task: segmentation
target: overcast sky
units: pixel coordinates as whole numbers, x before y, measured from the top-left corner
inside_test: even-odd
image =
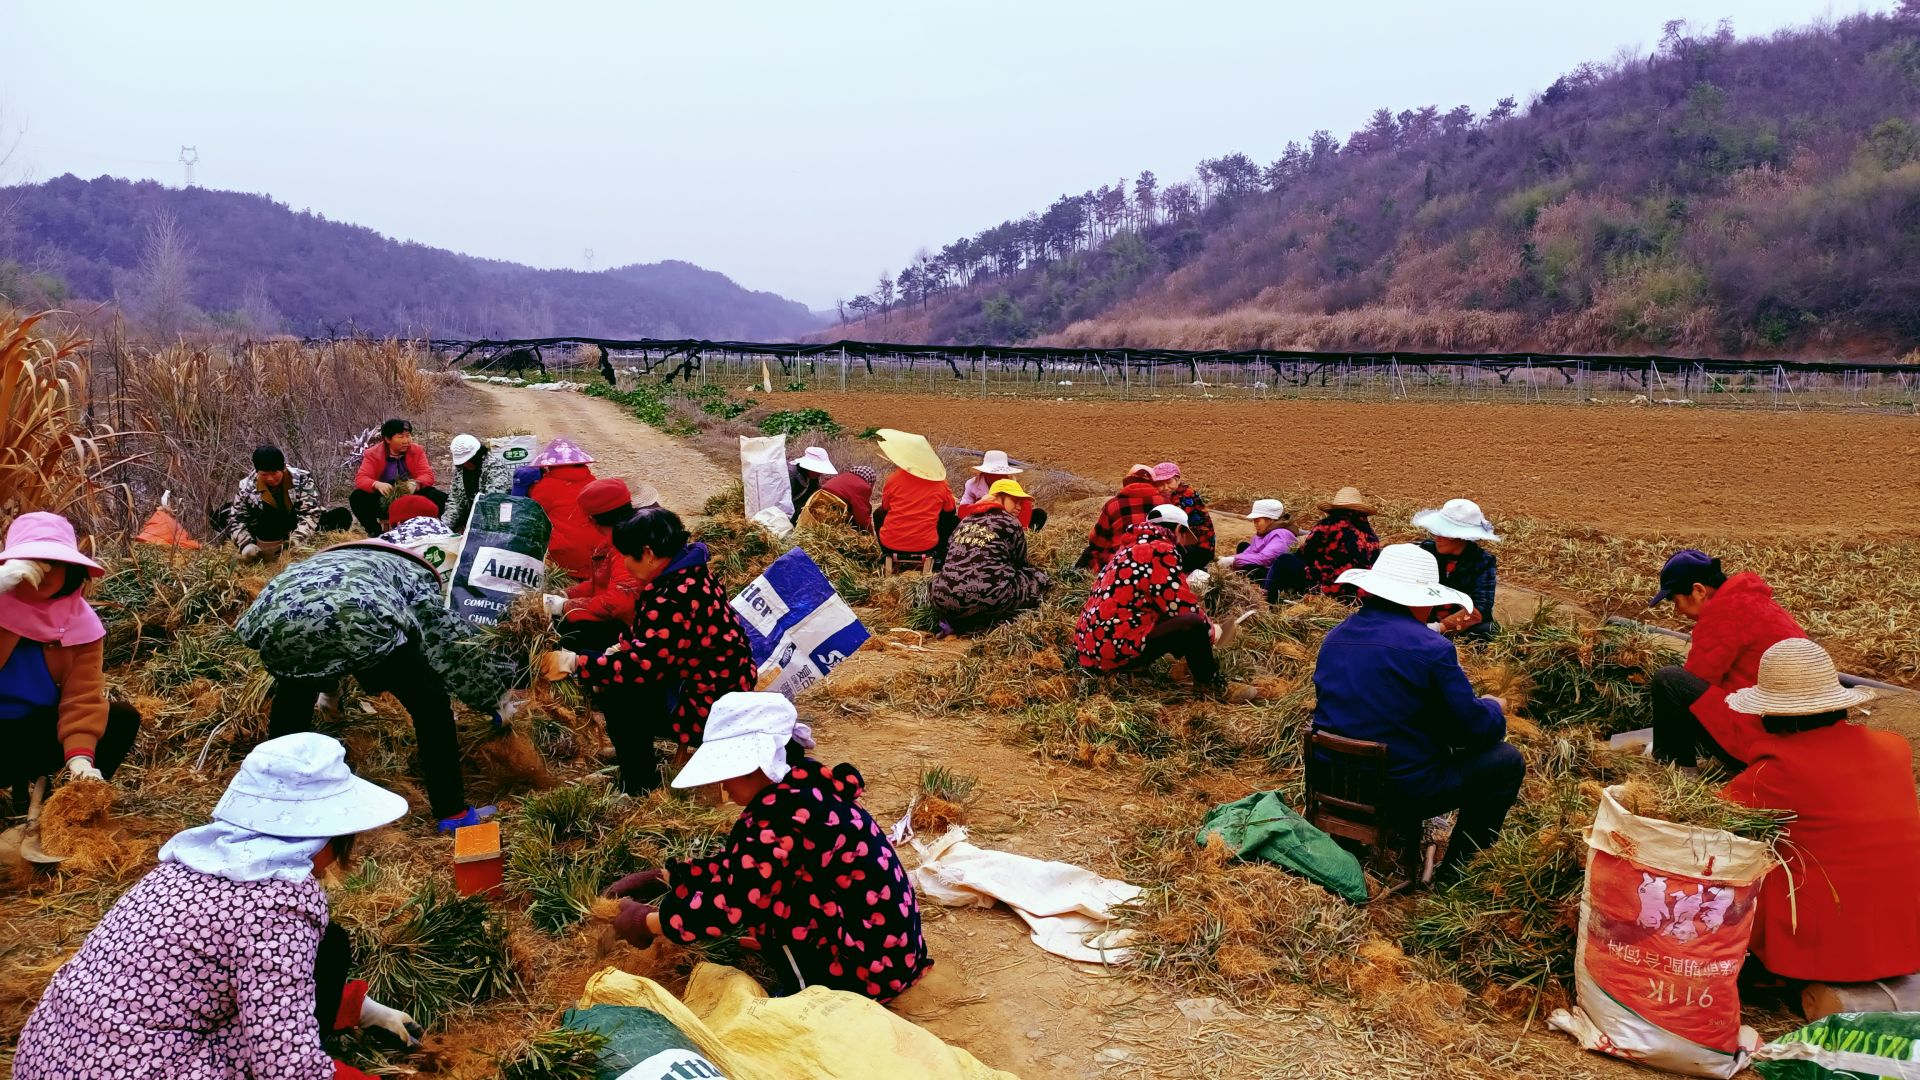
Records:
[[[914,253],[1145,168],[1165,181],[1188,177],[1196,160],[1240,150],[1264,163],[1320,127],[1344,138],[1375,108],[1468,104],[1480,112],[1507,93],[1524,99],[1582,60],[1607,60],[1623,46],[1651,49],[1666,19],[1733,20],[1743,37],[1860,9],[1801,0],[1609,0],[1608,4],[1514,0],[1311,0],[914,3],[348,0],[296,4],[199,0],[0,0],[0,151],[15,146],[5,179],[108,174],[181,183],[180,146],[196,145],[202,186],[257,192],[404,239],[541,266],[594,267],[681,258],[822,308],[863,290]]]

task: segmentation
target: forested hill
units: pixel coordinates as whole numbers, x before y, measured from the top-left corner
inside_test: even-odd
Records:
[[[1266,165],[1238,152],[1200,163],[1195,179],[1170,184],[1147,173],[1104,185],[927,253],[844,307],[851,323],[823,334],[942,342],[1043,340],[1054,344],[1207,348],[1531,348],[1588,351],[1658,350],[1728,354],[1896,355],[1920,345],[1920,0],[1905,0],[1905,14],[1867,15],[1744,41],[1727,24],[1705,30],[1672,23],[1651,55],[1576,68],[1525,105],[1508,98],[1484,116],[1464,107],[1383,108],[1346,139],[1315,131]]]
[[[0,189],[0,291],[17,303],[64,299],[119,300],[137,322],[163,333],[199,325],[234,325],[257,332],[415,334],[446,336],[684,336],[785,340],[819,327],[819,320],[797,301],[742,288],[724,275],[676,260],[591,273],[537,269],[389,239],[371,230],[291,208],[264,196],[103,178],[87,181],[68,175],[38,185]]]

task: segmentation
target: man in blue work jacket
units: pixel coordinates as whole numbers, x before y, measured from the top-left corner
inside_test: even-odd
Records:
[[[1318,696],[1314,727],[1343,737],[1384,743],[1388,748],[1389,812],[1414,822],[1458,809],[1459,815],[1435,883],[1455,879],[1467,859],[1495,838],[1520,789],[1525,767],[1520,751],[1505,742],[1506,722],[1500,700],[1476,696],[1459,662],[1454,642],[1427,626],[1433,608],[1456,604],[1472,611],[1474,601],[1464,593],[1440,585],[1436,557],[1414,545],[1398,544],[1385,547],[1371,568],[1346,570],[1337,580],[1360,589],[1361,607],[1324,638],[1313,677]]]

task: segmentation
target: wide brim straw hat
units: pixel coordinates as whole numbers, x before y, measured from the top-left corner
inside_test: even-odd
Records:
[[[1376,597],[1409,607],[1459,606],[1467,610],[1474,610],[1473,599],[1467,594],[1440,584],[1438,561],[1434,555],[1413,544],[1394,544],[1383,548],[1372,567],[1349,569],[1338,576],[1337,583],[1352,585]]]
[[[1414,526],[1436,536],[1458,539],[1497,542],[1501,539],[1494,532],[1492,526],[1476,502],[1466,499],[1452,499],[1441,508],[1424,510],[1413,515],[1411,521]]]
[[[0,550],[0,561],[20,559],[76,565],[86,568],[90,577],[99,578],[106,572],[102,566],[79,551],[75,531],[71,523],[61,515],[42,511],[21,514],[7,529],[5,550]]]
[[[1321,503],[1319,508],[1323,511],[1338,509],[1345,509],[1368,515],[1375,513],[1376,509],[1355,486],[1346,486],[1338,490],[1331,500]]]
[[[877,432],[877,449],[888,461],[911,475],[931,481],[944,482],[948,476],[945,465],[932,445],[924,436],[894,429],[881,428]]]
[[[406,799],[354,775],[345,762],[344,749],[336,739],[316,732],[302,732],[260,742],[248,755],[214,809],[212,818],[261,834],[290,839],[318,839],[349,835],[388,824],[407,813]]]
[[[986,475],[999,476],[1012,476],[1024,473],[1024,469],[1014,466],[1006,452],[999,450],[988,450],[983,456],[981,463],[971,468],[973,472]]]
[[[1762,655],[1756,685],[1731,693],[1725,701],[1732,711],[1759,716],[1806,716],[1849,709],[1875,697],[1875,691],[1864,687],[1850,688],[1842,685],[1832,659],[1825,649],[1809,639],[1797,638],[1780,641]]]

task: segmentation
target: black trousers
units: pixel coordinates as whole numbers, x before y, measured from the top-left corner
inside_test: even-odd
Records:
[[[376,536],[386,530],[383,498],[377,491],[365,491],[355,488],[349,496],[349,506],[354,517],[368,536]],[[431,499],[439,511],[444,511],[448,498],[447,494],[433,486],[421,485],[415,493]]]
[[[601,655],[618,641],[622,628],[618,622],[556,619],[555,624],[561,647],[585,656]]]
[[[350,673],[367,693],[391,692],[410,716],[414,727],[421,774],[433,815],[438,819],[458,815],[467,808],[455,720],[449,695],[439,674],[430,666],[417,643],[410,641],[368,669]],[[318,694],[337,691],[338,680],[281,678],[276,676],[269,718],[269,738],[313,730],[313,713]]]
[[[36,779],[59,772],[65,766],[65,753],[57,735],[58,711],[54,707],[37,711],[17,723],[20,735],[16,751],[0,757],[0,777],[4,777],[17,812],[24,812],[27,805],[27,787]],[[126,758],[136,740],[142,718],[133,705],[113,700],[108,707],[107,726],[95,745],[93,764],[109,780]]]
[[[316,955],[315,968],[316,998],[316,1017],[323,1037],[335,1031],[351,961],[351,948],[348,936],[338,924],[330,920],[325,929]]]
[[[678,682],[609,686],[595,693],[595,703],[604,714],[607,735],[614,748],[623,793],[640,796],[661,786],[660,759],[655,743],[656,738],[670,738],[669,718],[678,705],[680,687]]]
[[[1525,775],[1524,759],[1518,748],[1504,742],[1473,752],[1456,754],[1438,776],[1414,790],[1403,793],[1396,808],[1398,815],[1416,822],[1454,810],[1459,812],[1441,869],[1455,868],[1495,839],[1517,797]]]
[[[1170,655],[1186,661],[1195,686],[1203,686],[1218,682],[1220,676],[1218,664],[1214,655],[1210,623],[1204,616],[1197,614],[1185,614],[1160,620],[1147,634],[1142,653],[1129,667],[1144,667],[1160,657]]]
[[[1703,751],[1731,772],[1740,772],[1746,765],[1721,747],[1692,712],[1692,706],[1710,689],[1710,684],[1677,664],[1656,669],[1651,680],[1653,735],[1653,755],[1656,760],[1685,767],[1696,767]]]
[[[1266,592],[1269,603],[1275,602],[1280,593],[1299,594],[1305,592],[1306,586],[1304,563],[1297,554],[1282,552],[1267,569],[1265,580]]]

